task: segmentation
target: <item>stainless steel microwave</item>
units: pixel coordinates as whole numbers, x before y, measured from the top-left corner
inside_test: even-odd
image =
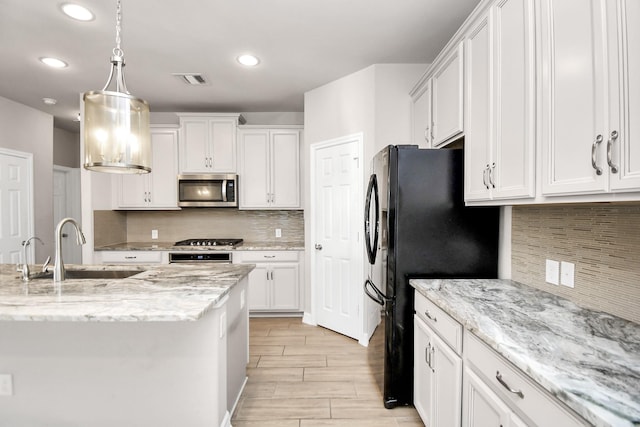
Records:
[[[192,175],[178,175],[178,206],[183,207],[238,207],[237,186],[237,175],[233,174],[194,174]]]

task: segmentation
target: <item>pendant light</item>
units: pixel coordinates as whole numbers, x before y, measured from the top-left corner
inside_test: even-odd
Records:
[[[84,108],[84,168],[94,171],[113,173],[147,173],[151,171],[151,151],[149,117],[149,104],[144,100],[133,96],[127,91],[123,71],[125,64],[120,35],[122,15],[121,0],[117,0],[116,17],[116,46],[110,59],[111,69],[107,82],[102,90],[83,93]],[[115,79],[115,91],[107,90]]]

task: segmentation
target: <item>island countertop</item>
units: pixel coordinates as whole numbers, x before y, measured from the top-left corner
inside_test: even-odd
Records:
[[[596,426],[640,426],[640,325],[600,312],[579,307],[566,299],[508,280],[411,280],[411,285],[421,294],[433,302],[463,325],[466,333],[470,331],[561,401]]]
[[[122,279],[67,279],[57,288],[51,279],[38,279],[23,283],[14,265],[0,265],[0,321],[70,321],[101,322],[128,321],[196,321],[225,297],[231,288],[246,276],[255,266],[251,264],[219,264],[202,266],[202,264],[113,266],[68,265],[66,270],[141,270],[138,274]]]

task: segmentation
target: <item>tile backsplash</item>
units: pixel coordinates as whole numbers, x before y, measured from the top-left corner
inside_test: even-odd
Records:
[[[640,324],[640,204],[579,204],[579,205],[514,206],[512,212],[512,276],[513,280],[565,297],[582,306],[604,311]],[[575,288],[552,285],[545,282],[545,259],[575,263]]]
[[[129,211],[125,212],[109,211],[94,211],[94,232],[96,237],[101,236],[100,240],[95,239],[95,246],[126,242],[151,242],[151,230],[158,230],[158,241],[171,242],[191,238],[241,238],[249,242],[281,241],[286,242],[304,242],[304,222],[303,211],[248,211],[233,209],[214,209],[199,208],[176,211]],[[281,229],[282,237],[275,239],[275,232],[277,228]],[[124,227],[124,234],[120,231]]]

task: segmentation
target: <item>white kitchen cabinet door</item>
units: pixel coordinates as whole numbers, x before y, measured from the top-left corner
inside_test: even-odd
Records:
[[[215,173],[236,173],[236,131],[237,123],[235,120],[221,119],[210,119],[209,124],[210,148],[209,148],[211,163],[210,168],[210,172]]]
[[[414,375],[414,405],[427,426],[460,426],[461,421],[462,375],[462,359],[451,348],[416,315],[414,319]]]
[[[542,124],[542,195],[558,195],[603,192],[608,186],[606,154],[607,139],[605,118],[607,105],[606,86],[605,18],[604,13],[606,0],[542,0],[541,5],[542,55],[543,61],[540,68],[543,77],[541,118]]]
[[[236,132],[239,115],[230,114],[224,115],[211,114],[207,115],[180,114],[180,173],[190,174],[207,173],[236,173]]]
[[[273,294],[272,299],[271,309],[277,310],[294,311],[300,310],[300,300],[299,268],[297,263],[280,263],[273,264],[269,267],[271,275],[272,289]]]
[[[242,130],[240,134],[240,162],[239,175],[240,207],[263,208],[269,208],[270,178],[270,169],[269,158],[270,148],[269,131],[257,130],[246,131]]]
[[[493,107],[495,111],[492,156],[490,167],[489,180],[493,199],[510,199],[534,197],[535,191],[535,33],[533,0],[499,0],[493,9],[494,47],[493,51],[494,65],[494,98]]]
[[[465,134],[465,201],[472,201],[487,200],[491,198],[489,179],[489,174],[491,166],[493,118],[491,106],[492,95],[491,48],[491,36],[489,15],[485,15],[470,31],[465,40],[465,72],[467,89],[465,105],[467,122]]]
[[[611,191],[621,191],[640,190],[640,25],[640,1],[634,0],[608,1],[609,47],[609,64],[610,112],[611,122],[605,138],[610,146],[611,158],[608,164],[611,178]],[[613,138],[613,132],[617,132],[617,138]]]
[[[181,123],[180,148],[180,169],[181,173],[205,173],[210,172],[209,163],[209,139],[208,135],[209,131],[208,125],[208,121],[204,119],[183,119]]]
[[[465,40],[466,91],[465,96],[465,197],[466,202],[489,200],[508,200],[535,197],[535,31],[532,0],[499,0],[470,30]]]
[[[272,203],[273,207],[282,208],[300,208],[300,161],[299,156],[300,134],[298,131],[271,131],[271,171]]]
[[[462,423],[462,427],[509,427],[511,418],[512,411],[502,401],[471,369],[465,367],[464,371],[463,400]],[[519,426],[525,424],[514,424],[514,426]]]
[[[255,268],[249,275],[248,298],[248,304],[249,310],[266,310],[270,309],[270,282],[268,279],[268,266],[263,264],[256,264]]]
[[[261,129],[243,128],[239,134],[239,190],[240,194],[239,205],[240,209],[299,209],[301,205],[300,188],[300,161],[299,157],[300,129]]]
[[[461,42],[457,48],[450,52],[437,69],[431,79],[432,83],[432,111],[433,133],[432,146],[437,147],[459,135],[464,131],[463,104],[463,43]]]
[[[424,83],[424,86],[419,93],[418,97],[413,100],[412,105],[412,117],[413,139],[413,143],[418,145],[421,148],[431,148],[432,130],[431,99],[431,81],[429,80]]]
[[[115,206],[119,209],[177,209],[177,166],[178,162],[177,143],[177,129],[173,128],[160,127],[152,128],[151,133],[152,161],[151,165],[152,171],[147,174],[128,174],[114,175],[112,180],[114,191]]]
[[[152,128],[151,133],[153,163],[152,171],[149,175],[148,208],[158,208],[177,209],[177,186],[178,164],[178,140],[177,129],[172,129]]]

